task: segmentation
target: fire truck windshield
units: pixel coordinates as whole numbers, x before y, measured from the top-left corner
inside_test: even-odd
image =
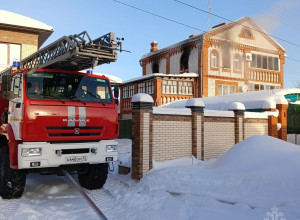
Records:
[[[64,101],[69,100],[80,101],[84,103],[89,102],[112,103],[112,97],[110,87],[108,81],[104,79],[76,74],[63,73],[51,72],[37,72],[26,76],[25,83],[26,81],[26,94],[28,98],[33,99],[38,99],[57,100]]]

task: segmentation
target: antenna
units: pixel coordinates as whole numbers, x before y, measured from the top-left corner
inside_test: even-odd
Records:
[[[209,0],[209,25],[208,30],[212,29],[211,28],[211,23],[210,25],[211,20],[210,22],[211,14],[211,0]]]

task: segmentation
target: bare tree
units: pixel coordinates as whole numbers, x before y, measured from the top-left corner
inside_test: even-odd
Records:
[[[298,80],[294,82],[294,84],[295,88],[299,88],[300,90],[300,80]]]

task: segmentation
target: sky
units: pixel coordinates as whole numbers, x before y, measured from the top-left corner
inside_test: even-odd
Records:
[[[135,0],[118,0],[118,1],[178,22],[175,23],[124,5],[112,0],[86,0],[82,1],[72,0],[54,0],[49,1],[29,0],[1,1],[1,9],[21,14],[43,22],[53,27],[55,31],[43,45],[44,46],[65,35],[77,34],[86,30],[93,40],[109,32],[114,32],[117,37],[124,37],[123,49],[132,51],[119,53],[117,62],[103,65],[96,67],[94,71],[119,76],[123,81],[143,75],[139,61],[144,54],[150,52],[150,43],[154,40],[158,42],[158,49],[163,48],[188,38],[192,34],[200,34],[209,29],[209,18],[208,14],[184,5],[172,0],[153,0],[149,1]],[[298,80],[300,81],[300,42],[298,41],[300,32],[300,0],[295,0],[211,0],[211,13],[230,20],[236,20],[242,17],[249,17],[254,19],[263,29],[276,38],[277,42],[285,48],[287,56],[284,68],[284,88],[293,88]],[[204,10],[209,11],[209,0],[183,0],[181,1]],[[212,15],[210,21],[210,27],[227,21]]]

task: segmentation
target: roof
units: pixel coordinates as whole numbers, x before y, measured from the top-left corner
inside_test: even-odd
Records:
[[[223,25],[218,26],[208,31],[202,33],[190,38],[184,40],[177,43],[150,53],[144,54],[141,59],[142,60],[151,56],[163,53],[172,49],[183,45],[189,43],[199,40],[201,40],[206,37],[209,37],[209,35],[214,35],[214,32],[216,32],[230,27],[237,24],[240,24],[246,20],[250,22],[255,26],[255,30],[256,30],[261,33],[262,33],[272,41],[280,48],[284,51],[286,50],[272,37],[265,31],[254,22],[251,18],[247,17],[243,17],[239,19],[230,23],[226,23]]]
[[[250,92],[238,93],[227,95],[210,97],[200,98],[205,105],[205,109],[216,110],[220,110],[227,111],[229,107],[232,102],[240,102],[244,104],[246,109],[268,109],[272,108],[278,104],[288,104],[288,102],[284,96],[290,94],[300,94],[300,89],[279,89],[275,90],[254,91]],[[176,102],[170,103],[161,107],[174,108],[185,108],[187,100],[181,100]]]
[[[152,78],[156,77],[154,76],[172,77],[192,77],[192,78],[200,76],[196,73],[188,73],[176,74],[172,74],[156,73],[151,73],[153,74],[142,75],[144,76],[134,78],[123,82],[123,84],[125,84],[133,82],[147,79]]]
[[[37,20],[12,12],[3,10],[0,10],[0,25],[10,26],[15,27],[21,28],[32,29],[38,32],[39,34],[39,47],[44,43],[54,30],[53,27],[46,24]]]

